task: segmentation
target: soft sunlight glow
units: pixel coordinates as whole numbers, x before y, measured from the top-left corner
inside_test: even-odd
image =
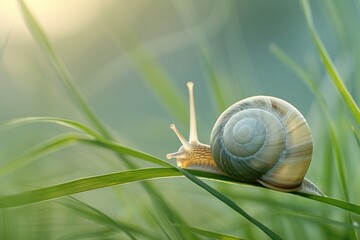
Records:
[[[44,0],[36,0],[30,1],[26,1],[26,3],[32,12],[39,20],[41,24],[52,37],[60,37],[77,30],[90,22],[96,15],[101,7],[103,1],[93,0],[50,0],[52,1]],[[0,0],[0,36],[4,36],[11,32],[11,35],[20,36],[28,35],[17,1],[4,0]]]

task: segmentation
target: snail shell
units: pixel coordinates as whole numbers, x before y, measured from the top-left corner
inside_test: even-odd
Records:
[[[212,131],[210,139],[210,143],[212,156],[218,166],[228,175],[233,178],[244,181],[258,181],[264,185],[269,187],[285,189],[295,189],[300,186],[311,162],[313,145],[310,131],[305,119],[297,109],[285,101],[274,97],[262,96],[255,96],[239,101],[231,106],[223,112],[216,122]]]
[[[178,151],[167,155],[167,159],[176,158],[178,166],[184,169],[192,169],[225,175],[240,181],[257,182],[269,188],[287,192],[296,191],[310,194],[323,195],[321,191],[312,183],[304,177],[309,167],[312,156],[313,144],[310,130],[305,119],[297,109],[285,101],[274,97],[264,96],[257,96],[248,98],[235,103],[222,113],[215,124],[210,137],[210,145],[200,143],[197,137],[194,99],[193,94],[193,84],[188,82],[190,105],[190,131],[189,142],[184,138],[174,124],[170,125],[182,144]]]

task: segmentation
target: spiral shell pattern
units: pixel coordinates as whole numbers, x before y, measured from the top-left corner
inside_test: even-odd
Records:
[[[227,174],[233,178],[244,181],[258,181],[267,186],[284,189],[293,189],[300,186],[303,180],[311,161],[313,145],[310,131],[305,119],[297,109],[285,101],[274,97],[262,96],[257,96],[242,100],[230,106],[227,110],[223,112],[215,124],[211,134],[210,143],[212,155],[217,165]]]

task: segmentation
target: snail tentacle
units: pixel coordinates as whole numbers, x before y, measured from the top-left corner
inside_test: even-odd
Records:
[[[189,143],[199,143],[198,137],[197,134],[196,114],[195,109],[195,104],[193,90],[193,84],[192,82],[188,82],[187,85],[189,93],[189,98],[190,116],[190,128],[189,139]]]
[[[188,81],[187,85],[189,93],[190,117],[190,126],[189,141],[187,141],[176,127],[175,124],[171,124],[170,127],[175,133],[179,140],[181,141],[182,145],[177,152],[168,154],[166,155],[167,159],[176,158],[177,162],[177,166],[186,169],[200,170],[217,174],[226,175],[216,164],[212,158],[211,153],[210,146],[199,142],[197,134],[196,121],[195,105],[193,93],[193,83]]]

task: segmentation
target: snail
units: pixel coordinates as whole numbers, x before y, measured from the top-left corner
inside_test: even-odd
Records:
[[[183,144],[178,151],[167,155],[167,159],[176,158],[178,167],[182,168],[208,172],[227,176],[235,180],[245,182],[256,182],[268,188],[285,192],[301,192],[316,195],[323,195],[319,188],[308,180],[304,178],[311,162],[313,147],[311,132],[305,119],[297,109],[287,102],[278,98],[269,96],[255,96],[238,101],[223,112],[217,120],[212,130],[210,138],[210,145],[200,143],[197,136],[197,131],[193,90],[193,82],[188,82],[190,109],[190,131],[189,142],[184,138],[174,124],[169,125]]]

